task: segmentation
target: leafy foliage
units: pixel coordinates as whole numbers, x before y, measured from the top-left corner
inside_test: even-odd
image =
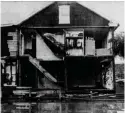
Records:
[[[124,64],[116,64],[115,67],[115,71],[116,79],[124,79]]]
[[[114,55],[118,55],[122,57],[124,57],[124,40],[125,36],[124,32],[120,32],[122,33],[116,34],[115,38],[114,36],[114,39],[109,40],[113,43],[113,49]]]

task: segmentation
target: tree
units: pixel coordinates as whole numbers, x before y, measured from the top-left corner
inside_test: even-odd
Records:
[[[123,32],[120,33],[115,35],[114,38],[113,40],[113,38],[110,40],[113,44],[113,51],[115,56],[118,55],[124,58],[124,43],[125,33]]]

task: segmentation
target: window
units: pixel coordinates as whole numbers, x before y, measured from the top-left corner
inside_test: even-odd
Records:
[[[63,5],[59,6],[59,24],[70,24],[70,6],[68,5]]]

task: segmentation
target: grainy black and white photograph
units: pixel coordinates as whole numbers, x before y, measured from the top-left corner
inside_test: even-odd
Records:
[[[124,54],[124,40],[125,36],[124,27],[124,1],[1,1],[1,33],[0,42],[1,53],[0,57],[1,71],[1,89],[0,93],[1,103],[1,113],[124,113],[125,110],[124,105],[124,65],[125,61]]]

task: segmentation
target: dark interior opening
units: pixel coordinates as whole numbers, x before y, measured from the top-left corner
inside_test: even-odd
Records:
[[[67,77],[67,81],[68,85],[67,83],[69,89],[76,88],[76,89],[79,88],[86,88],[84,87],[91,88],[95,88],[96,86],[96,82],[99,77],[98,78],[99,74],[100,68],[99,60],[94,58],[95,57],[88,57],[84,58],[66,58],[66,65]]]

